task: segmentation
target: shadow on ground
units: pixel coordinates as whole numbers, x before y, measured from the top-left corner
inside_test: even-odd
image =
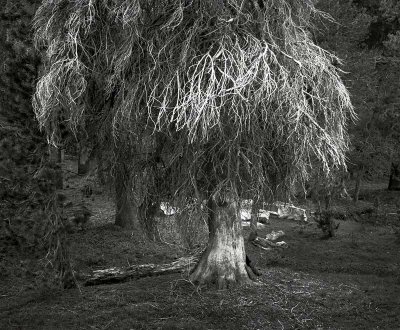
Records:
[[[200,289],[188,281],[187,274],[176,274],[144,278],[124,283],[58,291],[38,286],[32,281],[34,274],[24,273],[16,260],[12,266],[19,271],[14,271],[9,267],[0,284],[0,329],[7,329],[307,329],[367,329],[375,328],[394,329],[400,326],[400,257],[399,220],[395,215],[399,194],[378,189],[365,191],[363,203],[372,202],[377,195],[381,196],[382,207],[371,213],[342,220],[335,238],[325,241],[315,223],[304,225],[288,221],[274,220],[260,231],[260,237],[274,230],[284,230],[288,248],[265,251],[252,245],[247,245],[247,252],[264,273],[255,285],[223,291],[217,291],[211,288]],[[170,262],[190,252],[179,246],[171,235],[169,242],[159,243],[140,242],[133,232],[119,229],[112,224],[112,202],[103,195],[90,197],[89,202],[95,214],[92,224],[86,230],[77,230],[71,234],[73,262],[76,270],[85,272],[112,266],[125,266],[136,264]],[[345,208],[338,201],[336,207]],[[165,222],[164,227],[171,229],[169,224]]]

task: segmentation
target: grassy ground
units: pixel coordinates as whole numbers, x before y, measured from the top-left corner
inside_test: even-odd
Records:
[[[39,287],[32,281],[33,275],[22,271],[22,265],[28,262],[29,256],[13,263],[14,271],[10,267],[0,283],[0,329],[308,329],[400,329],[400,239],[397,233],[400,223],[396,212],[399,206],[400,193],[386,192],[381,185],[369,185],[364,187],[362,195],[363,200],[358,204],[336,202],[336,208],[346,211],[347,217],[340,224],[336,237],[326,240],[315,223],[300,225],[294,222],[274,220],[259,231],[260,236],[264,236],[272,230],[282,230],[286,233],[282,239],[288,243],[289,248],[266,251],[252,245],[247,245],[247,252],[263,273],[256,285],[225,291],[217,291],[211,288],[199,289],[188,281],[185,273],[145,278],[124,283],[58,291]],[[113,209],[112,202],[105,193],[85,198],[76,193],[82,182],[70,175],[66,192],[70,198],[84,199],[94,213],[92,223],[84,230],[77,230],[71,234],[73,262],[76,269],[82,271],[135,264],[170,262],[189,252],[180,246],[171,218],[160,219],[166,243],[137,242],[134,233],[113,227]],[[366,203],[375,204],[375,212],[362,215],[356,211],[364,207]]]

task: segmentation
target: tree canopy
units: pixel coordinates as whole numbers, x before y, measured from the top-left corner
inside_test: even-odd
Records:
[[[242,1],[193,0],[145,1],[60,0],[43,2],[35,16],[35,34],[37,46],[45,51],[45,67],[34,98],[35,110],[40,123],[48,129],[50,136],[55,136],[53,121],[61,114],[75,130],[84,122],[90,122],[95,134],[113,136],[115,141],[130,140],[137,147],[145,137],[157,131],[169,136],[168,159],[174,193],[183,192],[193,196],[197,184],[204,185],[200,188],[214,191],[234,184],[243,194],[247,192],[252,195],[269,194],[276,189],[307,178],[315,161],[321,162],[327,174],[332,167],[345,165],[345,153],[348,147],[347,120],[354,115],[348,93],[341,80],[337,66],[341,60],[314,44],[309,33],[311,17],[325,15],[316,9],[311,1],[294,0]]]

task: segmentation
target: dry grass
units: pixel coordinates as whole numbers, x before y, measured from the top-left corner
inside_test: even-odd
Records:
[[[44,292],[40,293],[24,290],[17,292],[4,291],[7,297],[3,297],[5,304],[0,306],[0,314],[3,326],[24,328],[41,327],[66,329],[70,328],[85,329],[90,327],[103,328],[166,329],[170,328],[191,329],[258,329],[262,328],[281,329],[338,328],[367,328],[378,326],[385,328],[395,328],[399,319],[397,300],[400,287],[395,282],[395,272],[378,274],[373,271],[384,265],[383,259],[370,274],[369,265],[362,261],[367,257],[372,262],[377,262],[389,245],[383,245],[381,249],[367,250],[368,241],[357,235],[361,245],[356,249],[346,243],[345,232],[341,233],[336,241],[322,241],[317,238],[317,229],[308,229],[301,235],[296,234],[296,229],[286,226],[285,230],[290,247],[284,251],[277,252],[278,264],[271,265],[271,254],[249,246],[248,249],[264,273],[260,278],[258,285],[237,288],[227,291],[219,291],[197,288],[188,281],[186,275],[170,275],[146,278],[116,285],[109,285],[65,291],[56,295]],[[105,235],[110,238],[101,248],[99,244],[106,231],[98,232],[98,242],[84,240],[81,233],[76,240],[98,245],[97,255],[108,250],[116,255],[104,255],[104,265],[92,265],[93,269],[113,264],[123,241],[128,242],[128,237],[122,232]],[[143,252],[162,255],[162,250],[153,249],[148,246],[136,251],[134,245],[129,245],[130,255]],[[142,263],[154,262],[153,256],[145,255],[135,262]],[[377,247],[386,236],[376,239]],[[85,237],[93,237],[94,231]],[[399,260],[393,254],[392,261]],[[115,247],[110,251],[109,244]],[[357,267],[352,270],[357,261]]]
[[[322,241],[320,231],[315,224],[301,227],[296,222],[273,220],[258,233],[262,237],[271,231],[283,230],[286,234],[282,239],[288,243],[289,248],[270,251],[264,251],[250,244],[246,246],[246,251],[263,273],[257,285],[224,291],[197,287],[188,281],[187,273],[145,278],[115,285],[107,285],[60,291],[45,289],[38,291],[31,281],[34,274],[27,272],[14,273],[10,265],[22,267],[28,262],[29,256],[19,262],[18,256],[12,257],[15,264],[7,263],[0,264],[2,268],[0,288],[0,327],[6,329],[10,328],[85,329],[91,328],[146,329],[305,329],[313,328],[334,329],[396,328],[400,321],[398,299],[400,293],[398,244],[394,233],[377,215],[372,226],[370,219],[362,217],[356,222],[350,219],[342,221],[335,239]],[[168,244],[142,241],[129,230],[122,230],[112,224],[113,218],[108,217],[114,203],[101,194],[85,199],[95,215],[91,226],[85,230],[79,230],[70,234],[72,263],[75,271],[87,273],[92,270],[152,263],[169,263],[188,253],[182,246],[172,218],[162,218],[162,234],[170,234]],[[389,207],[395,207],[397,194],[371,189],[360,194],[372,200],[378,192]],[[76,189],[81,179],[71,175],[67,183]],[[347,203],[337,202],[336,207],[348,207]],[[76,194],[67,193],[68,198],[81,198]]]

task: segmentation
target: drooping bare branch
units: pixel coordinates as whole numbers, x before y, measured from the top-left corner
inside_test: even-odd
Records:
[[[106,131],[118,138],[127,134],[139,143],[147,131],[159,131],[172,136],[174,140],[168,151],[168,163],[174,179],[172,185],[175,192],[194,190],[193,181],[214,188],[233,183],[251,194],[265,194],[276,188],[307,179],[315,160],[321,163],[326,173],[333,167],[344,165],[348,145],[346,127],[348,119],[354,115],[348,93],[334,64],[341,62],[335,56],[322,49],[312,41],[309,32],[311,15],[320,15],[311,2],[302,0],[222,1],[214,0],[110,1],[95,0],[55,1],[45,0],[35,16],[36,45],[45,50],[45,71],[38,84],[34,103],[37,116],[41,124],[48,127],[55,113],[61,110],[73,129],[96,112],[100,118],[108,117]],[[104,104],[112,97],[113,107],[94,106],[87,101],[88,83],[96,81],[98,97]]]

